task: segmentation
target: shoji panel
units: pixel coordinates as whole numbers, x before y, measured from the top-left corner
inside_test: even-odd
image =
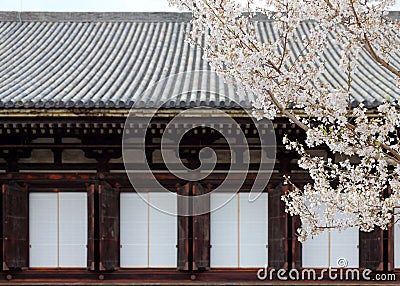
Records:
[[[29,260],[30,267],[58,267],[58,193],[30,193],[29,198],[29,227],[30,247]]]
[[[88,230],[87,221],[87,192],[71,193],[62,192],[58,194],[59,196],[59,267],[86,267],[87,261],[87,228]]]
[[[149,216],[149,250],[150,252],[149,257],[149,267],[177,267],[177,250],[176,246],[177,242],[177,215],[170,215],[165,213],[160,210],[150,207]],[[148,195],[150,196],[150,201],[161,207],[165,205],[167,209],[171,209],[171,203],[172,205],[176,214],[177,206],[177,200],[171,201],[171,195],[167,193],[156,192],[152,192]]]
[[[359,263],[359,250],[358,246],[359,240],[359,234],[358,229],[352,228],[340,232],[337,230],[327,230],[313,238],[309,238],[303,243],[302,260],[302,267],[309,267],[321,268],[328,267],[338,267],[338,259],[343,258],[348,262],[348,267],[358,267]]]
[[[330,262],[329,257],[330,253],[329,242],[330,235],[329,230],[325,229],[324,232],[320,233],[314,237],[309,236],[303,244],[302,251],[302,266],[307,268],[324,268],[329,267]],[[320,207],[319,211],[319,215],[323,218],[324,207]]]
[[[399,223],[400,216],[396,216],[394,220],[398,222],[393,226],[394,234],[394,267],[396,268],[400,268],[400,221]]]
[[[141,199],[137,193],[120,193],[120,219],[121,223],[120,228],[120,242],[121,246],[120,259],[120,267],[148,267],[148,206],[146,202]]]
[[[211,256],[210,267],[238,267],[238,196],[236,194],[229,202],[218,209],[211,212]],[[232,197],[232,193],[214,193],[211,194],[211,207],[212,211],[216,207],[228,201]]]
[[[338,259],[342,258],[346,259],[347,263],[348,263],[347,267],[359,267],[359,250],[358,246],[359,240],[359,232],[357,228],[351,228],[340,232],[336,230],[331,230],[331,251],[330,255],[331,259],[330,264],[331,267],[338,267],[337,263]]]
[[[266,193],[261,194],[257,200],[250,202],[248,193],[239,193],[239,200],[240,204],[239,209],[240,216],[239,217],[240,221],[239,225],[240,231],[240,267],[263,267],[268,264],[268,251],[267,247],[268,241],[268,194]]]
[[[328,240],[329,234],[327,230],[323,232],[312,238],[310,237],[303,243],[302,254],[302,266],[306,268],[324,268],[329,266],[329,251]]]

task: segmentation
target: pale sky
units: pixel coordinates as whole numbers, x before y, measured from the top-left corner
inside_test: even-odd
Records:
[[[0,0],[0,11],[74,11],[78,12],[87,11],[108,11],[112,12],[121,11],[138,11],[142,12],[155,11],[178,11],[177,9],[169,7],[167,0]],[[393,10],[400,10],[400,0],[397,0],[397,4],[395,5]]]
[[[5,11],[71,11],[82,12],[91,11],[95,12],[98,11],[121,12],[138,11],[142,12],[153,11],[178,11],[177,9],[168,6],[168,0],[0,0],[0,10]]]

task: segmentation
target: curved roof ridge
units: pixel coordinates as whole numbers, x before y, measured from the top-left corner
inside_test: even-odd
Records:
[[[190,21],[192,14],[187,12],[34,12],[0,11],[0,21],[19,22],[21,17],[22,22],[186,22]]]
[[[20,12],[16,11],[0,11],[0,21],[19,22],[20,20],[28,22],[189,22],[193,14],[189,12],[63,12],[29,11],[24,11]],[[270,19],[265,15],[259,13],[253,17],[253,20],[258,21],[270,21]],[[400,19],[400,11],[389,11],[389,17],[397,19]]]

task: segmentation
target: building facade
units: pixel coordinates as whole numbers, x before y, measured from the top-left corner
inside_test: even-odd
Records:
[[[19,13],[1,12],[0,17],[0,182],[2,186],[0,227],[2,267],[0,279],[19,281],[62,281],[87,280],[155,282],[210,281],[258,281],[257,273],[261,269],[315,269],[319,274],[323,269],[339,267],[371,270],[380,273],[396,273],[400,265],[400,232],[397,227],[365,233],[352,229],[341,232],[331,231],[309,240],[302,245],[297,240],[296,231],[300,224],[299,218],[288,216],[280,196],[290,188],[283,184],[283,176],[288,175],[300,186],[310,182],[309,176],[297,166],[297,155],[287,151],[281,143],[283,133],[303,141],[305,134],[284,118],[276,118],[272,126],[262,122],[255,124],[247,111],[251,110],[252,96],[229,86],[211,72],[199,49],[189,46],[184,40],[184,33],[190,30],[190,15],[175,13]],[[198,169],[201,150],[205,147],[214,148],[217,162],[210,174],[199,181],[185,180],[173,173],[163,160],[160,149],[164,132],[169,123],[171,133],[183,137],[176,154],[189,169]],[[371,109],[388,96],[397,100],[396,87],[379,67],[374,67],[368,57],[362,53],[361,77],[355,83],[354,105],[362,101]],[[194,207],[184,200],[169,201],[159,189],[150,188],[139,194],[127,175],[127,167],[137,173],[136,179],[144,185],[154,177],[165,189],[188,197],[211,193],[207,208],[224,205],[211,213],[189,216],[170,215],[151,206],[142,199],[177,210]],[[211,127],[195,123],[210,107],[222,110],[234,120],[221,126],[228,134],[245,133],[246,142],[237,142],[234,152],[222,136]],[[128,132],[142,132],[144,128],[146,151],[128,162],[123,161],[122,141]],[[232,182],[244,177],[239,191],[234,193],[213,192],[227,177],[233,162],[249,161],[248,170],[240,170],[229,177]],[[247,198],[260,171],[268,174],[268,182],[257,200],[251,203]],[[326,75],[326,80],[339,83],[346,80],[334,70],[337,57],[333,43],[331,53],[326,55],[331,74]],[[271,21],[257,17],[257,33],[263,41],[275,35]],[[150,124],[126,126],[126,120],[133,105]],[[196,107],[197,117],[189,117],[186,127],[171,122],[179,113]],[[276,136],[276,153],[264,152],[260,136]],[[310,150],[313,154],[336,160],[342,159],[322,148]],[[143,160],[147,160],[153,173],[139,172]],[[184,74],[165,82],[161,81],[175,74]],[[346,264],[337,265],[342,258]],[[221,122],[217,115],[214,123]]]

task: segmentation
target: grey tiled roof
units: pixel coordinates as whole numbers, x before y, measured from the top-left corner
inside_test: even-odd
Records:
[[[196,79],[191,73],[155,90],[149,89],[154,83],[177,73],[198,70],[209,70],[209,66],[202,58],[202,53],[199,49],[191,47],[184,41],[184,33],[190,30],[190,14],[174,13],[43,13],[25,12],[20,14],[13,12],[0,12],[0,108],[130,108],[135,102],[144,107],[152,107],[162,101],[167,101],[165,94],[179,95],[165,105],[169,108],[208,105],[220,107],[236,107],[235,103],[222,95],[201,91],[201,87],[212,85],[218,93],[227,95],[243,106],[250,108],[253,97],[226,87],[220,78],[204,76]],[[400,93],[391,76],[382,68],[374,64],[366,54],[362,54],[359,76],[354,79],[353,93],[353,104],[364,102],[367,106],[373,107],[386,98],[399,99]],[[338,52],[333,45],[326,54],[328,73],[324,75],[324,80],[334,85],[343,85],[346,81],[344,75],[337,71]],[[260,19],[255,26],[259,37],[263,40],[276,36],[271,21]],[[181,93],[184,88],[191,87],[197,91],[190,93]],[[302,27],[304,33],[310,27],[305,22]],[[395,63],[400,68],[400,54]]]

